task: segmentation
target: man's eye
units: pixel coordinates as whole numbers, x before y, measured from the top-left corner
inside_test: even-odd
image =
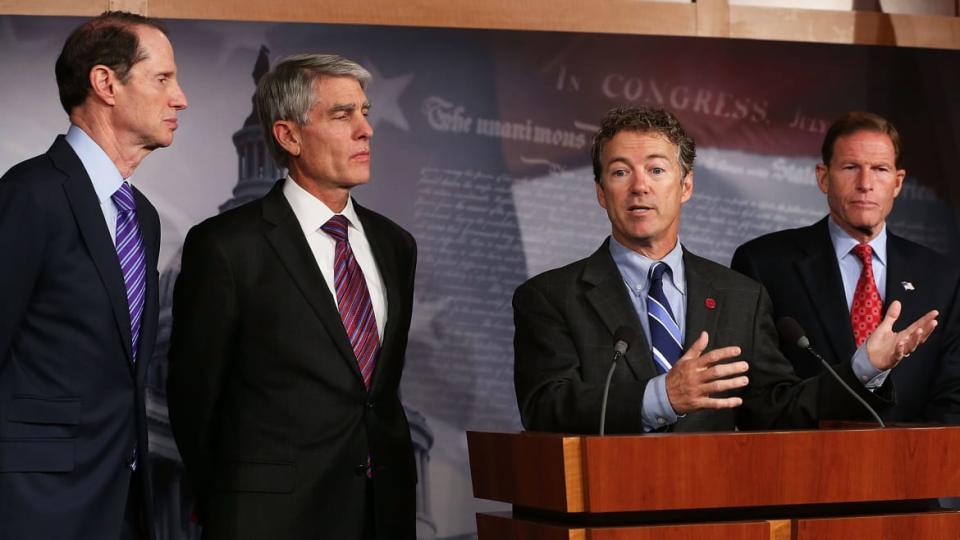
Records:
[[[655,175],[660,175],[664,173],[665,169],[658,167],[655,167],[651,168],[651,173]]]

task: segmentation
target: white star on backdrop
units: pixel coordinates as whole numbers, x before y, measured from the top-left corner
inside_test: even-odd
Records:
[[[364,64],[372,76],[372,81],[368,89],[367,94],[371,104],[368,120],[375,129],[381,121],[389,123],[404,131],[409,131],[408,123],[399,104],[399,99],[413,79],[413,74],[406,74],[391,78],[382,77],[371,61],[365,60]]]

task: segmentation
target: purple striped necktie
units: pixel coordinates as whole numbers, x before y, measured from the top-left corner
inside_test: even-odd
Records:
[[[130,318],[132,343],[131,347],[134,363],[137,358],[140,329],[146,289],[146,263],[142,237],[137,220],[133,191],[129,183],[123,182],[120,188],[112,195],[112,199],[118,210],[116,229],[116,249],[124,281]]]
[[[365,386],[369,389],[380,346],[375,316],[371,300],[363,273],[355,258],[348,240],[348,219],[342,215],[335,215],[320,228],[335,240],[334,278],[338,309],[361,372]]]

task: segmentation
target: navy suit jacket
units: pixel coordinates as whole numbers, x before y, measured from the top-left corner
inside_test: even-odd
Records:
[[[116,540],[120,534],[131,476],[130,464],[134,449],[139,447],[139,464],[149,488],[143,384],[156,337],[158,313],[158,277],[156,271],[160,240],[159,214],[141,193],[134,191],[139,223],[146,251],[147,289],[137,363],[132,362],[129,313],[119,261],[92,184],[78,156],[61,135],[46,153],[14,166],[0,180],[0,464],[0,536],[5,540]],[[143,502],[146,520],[150,519],[149,496]]]
[[[885,419],[898,422],[960,423],[960,274],[960,266],[929,249],[898,236],[888,230],[886,286],[884,312],[893,300],[900,300],[904,309],[894,327],[897,331],[932,309],[939,309],[938,326],[927,342],[893,369],[884,386],[894,385],[896,404],[881,414]],[[805,330],[812,346],[832,364],[847,364],[856,348],[838,264],[829,234],[826,218],[811,226],[782,231],[760,237],[739,247],[732,260],[732,268],[761,282],[767,289],[773,301],[775,317],[794,317]],[[783,348],[801,377],[821,373],[821,364],[807,353],[785,343]]]

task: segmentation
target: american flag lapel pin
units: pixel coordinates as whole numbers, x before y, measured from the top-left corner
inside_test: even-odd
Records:
[[[907,281],[902,281],[901,283],[905,291],[914,291],[915,289],[914,285],[911,282]]]

